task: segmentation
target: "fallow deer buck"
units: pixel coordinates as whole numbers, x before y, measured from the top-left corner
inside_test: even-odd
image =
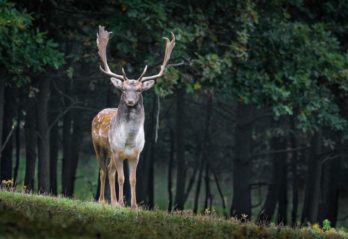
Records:
[[[108,108],[101,111],[95,116],[92,122],[92,140],[100,170],[100,188],[99,203],[105,203],[104,193],[105,191],[105,179],[108,174],[111,197],[111,204],[124,206],[123,195],[124,174],[123,167],[123,161],[127,159],[129,163],[129,177],[131,188],[131,208],[137,208],[136,197],[136,172],[139,156],[143,149],[145,141],[144,132],[144,118],[145,118],[142,92],[147,90],[154,86],[157,79],[163,75],[173,49],[175,45],[175,37],[172,32],[172,40],[165,38],[166,42],[164,59],[158,74],[150,76],[144,76],[147,69],[147,65],[138,79],[128,79],[122,67],[122,75],[111,72],[107,62],[106,50],[111,32],[106,31],[103,26],[99,26],[99,31],[97,34],[97,42],[98,52],[101,62],[100,70],[107,75],[111,77],[112,84],[118,89],[122,91],[119,103],[118,108]],[[119,194],[117,202],[115,188],[115,178],[116,170],[118,175]]]

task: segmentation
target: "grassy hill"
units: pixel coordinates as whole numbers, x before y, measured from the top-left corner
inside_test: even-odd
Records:
[[[236,220],[226,220],[211,216],[193,216],[188,212],[168,214],[162,211],[131,210],[127,208],[112,207],[108,205],[102,205],[92,202],[85,202],[63,198],[24,194],[11,192],[0,191],[0,238],[123,238],[234,238],[238,239],[249,238],[292,238],[296,239],[305,238],[348,238],[348,234],[342,231],[338,232],[334,230],[323,231],[317,227],[297,229],[295,230],[287,227],[265,226],[258,226],[252,223],[241,223]]]

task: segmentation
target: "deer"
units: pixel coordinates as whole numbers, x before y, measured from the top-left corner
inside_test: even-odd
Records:
[[[100,67],[101,72],[109,76],[113,86],[121,92],[118,108],[106,108],[99,112],[92,120],[92,128],[91,132],[93,145],[99,166],[100,192],[98,202],[102,204],[106,203],[105,198],[105,180],[108,175],[111,198],[111,205],[120,206],[124,206],[123,192],[124,178],[124,173],[123,164],[124,160],[128,160],[129,170],[129,179],[131,190],[131,209],[137,209],[136,190],[136,171],[140,155],[144,147],[145,141],[144,127],[145,115],[142,92],[146,91],[152,88],[158,79],[163,76],[168,62],[175,44],[175,36],[172,32],[172,40],[164,38],[166,42],[164,58],[159,71],[156,75],[145,76],[147,69],[147,64],[138,79],[129,79],[126,75],[124,68],[122,66],[122,75],[112,72],[108,65],[106,52],[109,39],[111,32],[106,31],[104,26],[99,26],[96,40],[100,62]],[[117,202],[115,187],[115,181],[117,171],[118,181],[119,193]]]

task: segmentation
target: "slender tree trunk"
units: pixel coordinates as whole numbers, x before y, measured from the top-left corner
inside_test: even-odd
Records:
[[[279,155],[282,157],[277,159],[279,162],[279,167],[280,177],[278,178],[279,182],[278,191],[278,208],[277,223],[280,224],[286,225],[287,223],[288,199],[287,190],[288,192],[287,175],[287,153]]]
[[[322,198],[321,202],[319,206],[319,210],[318,221],[322,223],[324,219],[328,219],[331,223],[332,226],[335,226],[337,221],[338,208],[339,190],[339,176],[341,168],[341,157],[326,162],[323,166],[323,173],[322,194]]]
[[[258,221],[263,224],[267,224],[271,221],[274,214],[277,203],[277,193],[278,195],[277,189],[278,187],[277,182],[279,175],[277,164],[278,159],[273,157],[272,162],[272,177],[270,182],[268,185],[268,190],[265,202],[260,212],[258,217]]]
[[[227,218],[227,213],[225,200],[220,184],[216,173],[214,169],[213,171],[213,174],[215,182],[216,182],[216,186],[221,199],[223,212],[224,217]]]
[[[15,115],[16,103],[14,99],[16,99],[16,93],[14,88],[7,87],[5,91],[5,95],[4,116],[3,125],[3,137],[2,141],[3,143],[2,147],[5,146],[3,149],[0,169],[1,180],[8,180],[13,179],[13,173],[12,175],[13,165],[13,140],[14,136],[12,127],[14,127],[13,122]],[[6,143],[6,139],[8,139]]]
[[[210,206],[212,201],[212,197],[213,197],[211,193],[210,186],[210,172],[209,168],[210,168],[209,162],[207,162],[205,166],[205,179],[204,177],[205,183],[205,197],[204,206],[204,210],[208,209],[211,210]]]
[[[38,107],[37,116],[38,114],[37,120],[38,124],[37,125],[39,137],[38,138],[38,189],[40,193],[49,193],[50,187],[49,164],[50,154],[49,139],[48,116],[48,105],[50,90],[50,77],[44,77],[39,80]]]
[[[298,184],[299,186],[298,177],[298,161],[299,153],[295,152],[292,152],[291,163],[290,162],[291,167],[292,179],[292,201],[291,220],[291,224],[292,226],[296,226],[297,222],[298,200]],[[296,137],[294,133],[290,136],[291,146],[293,148],[297,148],[297,142]],[[291,127],[293,132],[297,132],[295,130],[293,119],[292,118]]]
[[[37,155],[37,136],[36,125],[37,121],[36,120],[37,116],[36,99],[35,97],[29,97],[26,101],[26,106],[25,129],[25,142],[26,160],[25,175],[24,184],[26,188],[26,191],[30,192],[34,190],[35,170]]]
[[[0,78],[1,76],[0,83],[0,148],[2,148],[3,128],[4,122],[4,114],[5,96],[5,80],[3,75],[1,73]],[[1,163],[2,153],[0,150],[0,165]]]
[[[184,89],[178,89],[176,96],[177,103],[176,122],[176,142],[177,150],[176,148],[177,158],[176,156],[177,162],[177,167],[176,188],[176,192],[174,206],[174,210],[183,210],[184,208],[185,193],[186,179],[185,168],[186,164],[185,157],[185,136],[184,132],[185,128],[184,129],[185,109],[185,93]]]
[[[17,121],[16,125],[17,125],[15,132],[15,140],[16,144],[15,151],[15,158],[16,156],[14,171],[14,183],[16,186],[17,182],[18,173],[20,161],[20,150],[21,146],[20,141],[20,130],[21,112],[21,106],[20,102],[18,102],[17,111],[17,117],[16,121]]]
[[[239,103],[237,107],[237,116],[238,116],[236,129],[235,136],[235,150],[236,148],[235,156],[233,162],[233,195],[232,204],[230,212],[230,215],[238,218],[247,216],[247,218],[251,218],[251,203],[250,180],[250,156],[252,141],[252,128],[253,110],[252,106],[248,105],[243,105]]]
[[[172,206],[173,202],[172,185],[172,171],[174,159],[174,149],[175,147],[174,142],[175,144],[174,134],[172,129],[170,129],[170,153],[168,167],[168,183],[167,187],[168,193],[168,212],[171,212],[173,207]]]
[[[65,194],[66,196],[71,197],[73,196],[76,173],[78,162],[80,150],[80,146],[82,141],[82,130],[81,125],[82,119],[80,110],[75,110],[73,113],[73,132],[71,137],[70,154],[70,158],[68,162],[67,162],[65,174],[65,185],[63,185]]]
[[[198,210],[199,201],[201,185],[203,173],[204,165],[203,157],[201,157],[199,164],[200,164],[199,168],[199,172],[198,174],[196,190],[194,200],[193,214],[197,214]]]
[[[58,191],[57,190],[57,167],[58,159],[59,139],[59,131],[58,126],[57,124],[53,126],[50,132],[50,191],[53,195],[57,195]]]
[[[303,223],[312,222],[310,223],[316,222],[318,214],[318,210],[320,194],[320,188],[321,170],[320,159],[319,157],[320,153],[321,139],[320,134],[313,136],[312,145],[312,153],[307,163],[307,167],[308,173],[307,173],[304,203],[301,221]]]
[[[53,195],[57,195],[58,191],[57,186],[58,188],[57,177],[57,166],[58,162],[59,144],[59,129],[58,124],[58,120],[52,127],[50,131],[50,185],[50,191]],[[51,109],[49,115],[50,115],[49,119],[50,125],[54,123],[56,121],[59,114],[59,97],[56,90],[51,90],[52,94],[50,102],[50,107]]]

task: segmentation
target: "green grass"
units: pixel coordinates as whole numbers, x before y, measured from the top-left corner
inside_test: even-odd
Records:
[[[226,220],[212,216],[193,216],[188,212],[169,214],[163,211],[130,210],[129,208],[112,207],[108,205],[100,205],[96,203],[61,198],[0,191],[0,238],[123,238],[234,238],[238,239],[249,238],[343,238],[348,238],[347,234],[343,232],[337,232],[333,230],[325,232],[317,227],[297,229],[292,229],[287,227],[265,226],[260,226],[250,223],[241,223],[235,220]]]

